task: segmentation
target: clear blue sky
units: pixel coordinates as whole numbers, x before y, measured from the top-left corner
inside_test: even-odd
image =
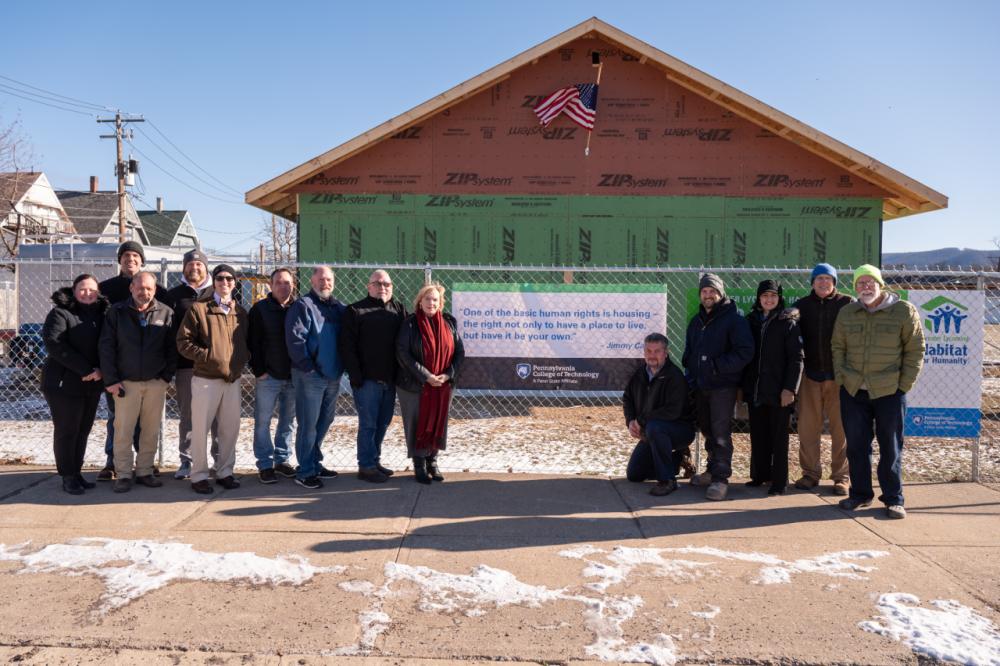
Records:
[[[134,139],[139,150],[180,179],[223,200],[242,201],[241,193],[496,64],[594,15],[950,196],[950,209],[886,223],[884,250],[905,251],[951,246],[990,248],[1000,229],[994,210],[1000,172],[1000,39],[1000,3],[989,1],[725,1],[577,2],[573,3],[507,2],[214,2],[180,0],[170,3],[103,4],[72,2],[18,2],[4,8],[5,37],[0,43],[0,74],[63,95],[145,116],[222,186],[179,155],[148,125]],[[35,153],[34,167],[45,171],[57,188],[85,189],[90,175],[99,175],[102,189],[113,189],[114,142],[97,139],[108,127],[87,116],[56,110],[11,96],[0,89],[0,119],[19,119]],[[147,203],[163,195],[168,208],[189,208],[206,246],[227,251],[252,251],[264,214],[242,203],[226,203],[195,192],[139,155]],[[208,183],[197,180],[157,149],[150,138]]]

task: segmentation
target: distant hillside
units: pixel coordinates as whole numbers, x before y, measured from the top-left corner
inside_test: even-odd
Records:
[[[950,247],[926,251],[893,253],[889,252],[883,253],[882,260],[883,266],[934,267],[996,268],[997,262],[996,258],[1000,253],[997,249],[983,250]]]

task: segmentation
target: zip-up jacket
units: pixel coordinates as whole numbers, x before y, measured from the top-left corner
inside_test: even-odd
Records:
[[[397,374],[396,385],[401,389],[412,392],[420,392],[426,380],[432,374],[423,364],[423,344],[415,313],[405,318],[400,328],[396,343],[396,358],[401,368]],[[461,338],[457,332],[457,321],[450,313],[442,313],[443,319],[451,330],[454,342],[454,352],[450,366],[442,373],[448,376],[450,381],[454,383],[464,360],[464,346]]]
[[[381,299],[369,296],[348,306],[339,338],[339,351],[352,386],[358,388],[367,380],[383,381],[391,384],[395,382],[398,365],[394,356],[395,345],[400,326],[407,314],[404,306],[396,298],[384,303]]]
[[[132,278],[121,274],[107,279],[99,283],[98,288],[100,293],[107,298],[111,305],[115,305],[119,303],[127,300],[131,297],[130,286],[132,282]],[[157,282],[154,298],[159,301],[170,306],[170,302],[165,288]]]
[[[276,300],[271,293],[266,298],[259,300],[251,309],[249,315],[249,333],[250,363],[253,374],[258,378],[264,374],[279,380],[289,380],[291,376],[291,362],[285,340],[285,325],[288,312],[294,300],[290,301],[288,305],[283,305]]]
[[[765,318],[763,311],[755,308],[746,317],[754,339],[755,351],[754,357],[744,372],[743,383],[744,398],[750,405],[780,406],[781,391],[786,390],[797,394],[801,378],[803,365],[803,349],[798,322],[799,312],[794,308],[773,311]]]
[[[201,297],[213,293],[210,286],[199,291],[183,282],[167,291],[164,302],[174,310],[174,317],[177,327],[181,324],[191,306]],[[194,367],[194,361],[179,355],[177,369],[189,369]]]
[[[59,391],[67,395],[79,396],[103,392],[103,383],[99,381],[82,381],[82,377],[91,374],[95,368],[100,368],[99,341],[109,303],[106,297],[100,295],[95,303],[88,305],[80,304],[74,297],[72,288],[66,287],[55,292],[52,297],[55,307],[49,312],[43,325],[41,336],[47,353],[42,371],[42,389],[52,391]]]
[[[831,342],[835,380],[852,396],[862,389],[867,390],[870,397],[874,399],[894,394],[897,390],[908,393],[915,383],[923,364],[925,348],[924,336],[918,311],[911,303],[900,300],[896,294],[889,293],[874,311],[870,311],[860,302],[850,303],[841,310],[836,321]]]
[[[689,383],[701,390],[740,387],[743,370],[753,357],[754,351],[753,339],[746,321],[731,299],[726,298],[718,303],[709,313],[699,305],[699,313],[692,318],[686,331],[686,343],[682,361]]]
[[[105,386],[110,386],[125,380],[134,381],[147,381],[158,378],[170,383],[176,369],[177,351],[173,336],[174,327],[173,312],[166,304],[154,299],[145,311],[139,313],[131,296],[125,301],[111,306],[107,312],[99,343],[100,365]]]
[[[668,357],[663,367],[650,380],[645,363],[641,364],[630,378],[622,397],[624,414],[626,425],[635,419],[643,428],[649,419],[693,423],[693,407],[687,382],[682,372]]]
[[[803,342],[804,358],[804,367],[806,376],[815,381],[833,380],[834,375],[832,353],[830,344],[837,315],[844,306],[854,301],[853,297],[836,291],[826,298],[821,298],[813,291],[798,300],[792,305],[800,311],[800,322],[799,326]]]
[[[215,300],[214,293],[195,302],[189,310],[178,330],[176,338],[177,348],[180,354],[194,361],[194,376],[210,379],[222,379],[229,383],[238,382],[250,356],[247,341],[249,324],[247,312],[233,299],[229,314],[225,313]]]
[[[292,367],[306,373],[315,371],[328,380],[338,380],[343,373],[343,365],[338,350],[337,342],[346,308],[344,304],[335,298],[324,301],[312,290],[292,304],[286,317],[285,330],[286,344]]]

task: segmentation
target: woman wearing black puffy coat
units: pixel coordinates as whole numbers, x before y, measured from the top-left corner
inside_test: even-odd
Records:
[[[773,280],[764,280],[758,285],[756,301],[747,316],[754,342],[754,358],[744,371],[742,385],[743,396],[749,407],[751,444],[750,487],[770,483],[769,495],[784,494],[788,481],[789,425],[792,407],[799,387],[803,365],[803,352],[798,309],[786,309],[780,283]]]
[[[55,306],[47,316],[41,333],[47,354],[42,373],[41,389],[50,408],[54,429],[54,448],[57,470],[62,478],[63,490],[76,496],[95,485],[82,477],[81,471],[88,439],[103,389],[102,375],[99,368],[98,343],[109,301],[99,293],[97,279],[85,273],[74,280],[72,288],[62,288],[51,295]]]

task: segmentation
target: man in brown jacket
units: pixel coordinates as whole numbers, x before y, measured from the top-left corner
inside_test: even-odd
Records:
[[[213,271],[213,292],[192,305],[180,326],[177,335],[177,348],[180,354],[194,361],[192,391],[191,481],[193,491],[207,495],[213,492],[209,479],[209,468],[207,452],[207,436],[213,420],[217,421],[219,446],[216,483],[227,489],[239,487],[239,482],[233,475],[235,460],[235,447],[240,427],[241,395],[240,378],[249,358],[247,312],[233,298],[236,271],[230,266],[220,263]]]

